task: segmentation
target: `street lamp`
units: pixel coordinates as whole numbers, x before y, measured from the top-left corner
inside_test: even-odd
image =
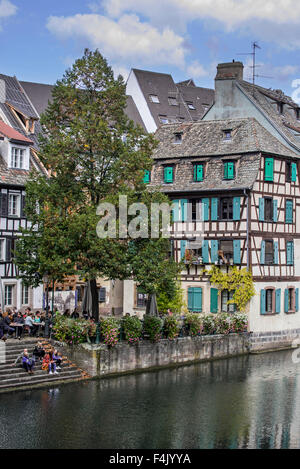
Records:
[[[43,277],[43,281],[45,285],[46,283],[46,310],[45,327],[44,336],[45,338],[49,338],[50,334],[49,319],[49,277],[48,272],[45,272]]]

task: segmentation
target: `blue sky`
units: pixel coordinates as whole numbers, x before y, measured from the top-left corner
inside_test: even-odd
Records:
[[[22,80],[50,83],[54,83],[83,51],[86,46],[92,49],[98,48],[117,72],[121,72],[125,78],[131,67],[171,73],[176,81],[193,77],[198,85],[212,88],[217,63],[235,60],[250,64],[251,57],[240,53],[250,52],[252,40],[258,41],[261,47],[257,54],[259,67],[256,72],[273,78],[257,78],[257,82],[263,86],[282,89],[288,94],[297,98],[297,81],[300,88],[300,0],[202,0],[50,0],[0,0],[0,73],[15,75]],[[250,79],[251,69],[246,67],[245,78]]]

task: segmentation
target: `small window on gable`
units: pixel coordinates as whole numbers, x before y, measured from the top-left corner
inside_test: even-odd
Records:
[[[226,141],[231,141],[232,137],[232,130],[230,129],[225,130],[223,132],[225,142]]]
[[[157,95],[150,95],[149,98],[151,102],[156,103],[160,103],[159,99]]]
[[[195,106],[194,106],[193,102],[186,102],[187,105],[190,110],[196,110]]]
[[[182,133],[178,132],[174,134],[174,143],[177,144],[181,144],[182,142]]]
[[[234,179],[235,177],[235,163],[232,161],[228,161],[224,162],[224,179],[229,180]]]
[[[176,106],[178,105],[178,102],[176,98],[174,97],[168,97],[168,99],[169,105]]]
[[[159,118],[159,119],[162,124],[168,124],[169,122],[169,121],[167,117],[167,116],[160,115]]]
[[[284,108],[284,103],[282,102],[278,102],[277,105],[277,109],[279,114],[283,114]]]

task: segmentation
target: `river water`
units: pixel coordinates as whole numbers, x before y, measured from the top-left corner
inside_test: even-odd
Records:
[[[291,351],[245,356],[173,369],[90,382],[71,384],[55,388],[0,395],[0,448],[48,448],[167,449],[218,448],[300,448],[300,364],[293,364]]]

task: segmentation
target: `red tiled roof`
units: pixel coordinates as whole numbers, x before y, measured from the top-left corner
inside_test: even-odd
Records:
[[[10,139],[17,140],[21,142],[25,142],[31,144],[33,144],[33,141],[23,135],[19,132],[13,129],[13,128],[6,124],[2,121],[0,121],[0,134],[1,134],[9,138]]]

